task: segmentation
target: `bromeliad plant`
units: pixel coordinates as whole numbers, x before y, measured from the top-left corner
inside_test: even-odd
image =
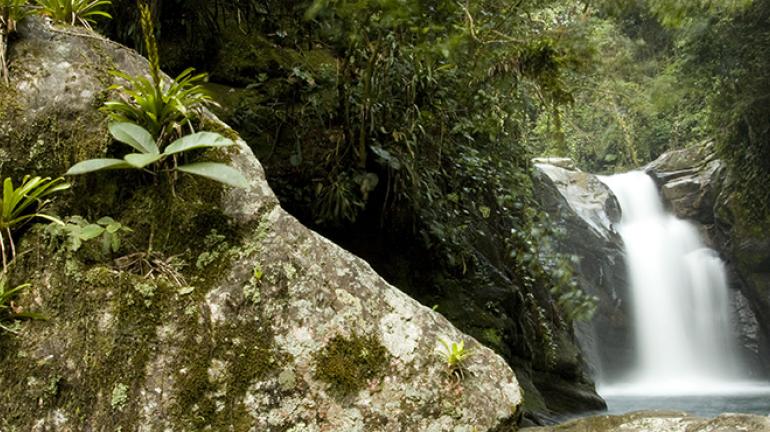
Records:
[[[465,360],[473,354],[471,350],[466,350],[464,347],[464,341],[462,340],[458,343],[454,341],[450,342],[442,338],[439,341],[443,348],[439,355],[444,359],[448,372],[459,380],[464,378],[465,366],[464,364]]]
[[[164,171],[171,173],[181,172],[201,176],[230,186],[244,188],[248,187],[248,182],[239,171],[225,164],[206,161],[179,165],[179,156],[190,151],[200,149],[222,148],[233,145],[233,141],[217,133],[209,132],[200,132],[184,136],[161,148],[149,132],[144,128],[133,123],[123,122],[110,123],[109,129],[111,134],[115,139],[132,147],[137,152],[128,154],[121,159],[93,159],[80,162],[70,168],[65,175],[77,175],[106,170],[123,169],[132,169],[141,170],[154,174]]]
[[[189,68],[181,73],[168,85],[164,84],[161,75],[157,41],[155,37],[152,15],[148,5],[139,3],[142,30],[150,68],[150,80],[143,75],[132,76],[119,71],[110,71],[114,75],[127,83],[112,85],[109,90],[118,90],[120,95],[119,99],[106,102],[102,110],[108,113],[111,119],[118,122],[133,122],[147,129],[156,140],[166,140],[171,133],[175,132],[177,136],[181,136],[185,127],[194,132],[192,121],[203,106],[214,103],[210,96],[201,85],[207,78],[207,74],[193,74],[194,68]]]
[[[78,24],[90,29],[92,24],[96,22],[96,18],[101,17],[112,19],[111,15],[104,10],[105,7],[111,5],[111,0],[35,0],[41,14],[51,17],[54,21],[66,23],[72,25]]]
[[[119,71],[110,71],[111,74],[128,82],[125,86],[120,84],[111,86],[110,90],[120,90],[120,99],[108,101],[104,104],[103,111],[107,112],[111,119],[115,121],[136,123],[147,129],[156,138],[165,137],[170,131],[174,131],[181,136],[184,126],[194,133],[191,121],[195,116],[199,108],[207,104],[213,104],[212,100],[200,84],[206,80],[206,73],[193,75],[194,69],[188,68],[175,78],[167,87],[153,74],[152,81],[143,76],[132,76]]]
[[[56,179],[36,177],[31,177],[27,174],[19,187],[15,188],[11,178],[5,178],[3,185],[0,219],[0,252],[3,264],[3,274],[7,273],[9,258],[7,252],[7,245],[10,251],[10,260],[15,259],[16,251],[12,236],[12,232],[34,219],[38,218],[61,224],[63,223],[57,218],[42,212],[43,208],[50,202],[47,198],[54,194],[70,188],[70,184],[66,183],[62,177]]]

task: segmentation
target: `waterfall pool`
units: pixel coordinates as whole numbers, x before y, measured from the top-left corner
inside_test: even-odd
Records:
[[[664,389],[632,384],[621,384],[599,387],[599,394],[607,401],[608,408],[606,412],[592,413],[587,415],[601,415],[605,414],[618,415],[638,411],[656,410],[673,411],[682,411],[698,417],[711,418],[724,413],[738,413],[762,415],[770,415],[770,383],[750,382],[736,382],[732,383],[705,383],[698,387],[685,384],[673,386]]]
[[[715,393],[647,395],[630,393],[626,394],[609,392],[603,395],[608,405],[607,414],[620,414],[642,410],[664,410],[683,411],[696,416],[709,418],[718,416],[723,413],[742,413],[762,415],[770,415],[770,384],[760,385],[737,386],[729,391]]]

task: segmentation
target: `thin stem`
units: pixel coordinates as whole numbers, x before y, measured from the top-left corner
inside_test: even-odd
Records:
[[[6,230],[8,236],[9,242],[11,249],[11,261],[15,260],[16,254],[15,245],[12,236],[11,232],[10,227],[7,227]]]
[[[3,275],[7,274],[7,259],[5,249],[5,243],[3,239],[4,236],[2,232],[0,232],[0,254],[2,255],[3,271]]]

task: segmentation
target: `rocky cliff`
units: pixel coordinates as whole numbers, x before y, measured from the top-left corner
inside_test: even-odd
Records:
[[[574,265],[581,289],[598,298],[598,308],[590,323],[578,323],[576,327],[577,338],[590,366],[590,370],[594,377],[611,378],[628,367],[633,358],[628,302],[626,271],[622,241],[612,225],[619,222],[621,213],[618,202],[607,186],[593,174],[582,172],[566,160],[538,159],[536,165],[537,170],[536,181],[537,196],[545,210],[562,233],[556,248],[559,252],[575,256]]]
[[[33,288],[16,301],[19,306],[45,314],[49,320],[23,323],[19,335],[0,335],[0,430],[11,431],[153,430],[312,431],[471,431],[502,430],[514,423],[522,395],[513,372],[500,357],[453,327],[448,321],[386,283],[366,263],[309,230],[281,209],[250,149],[227,126],[210,116],[204,125],[238,140],[236,147],[209,155],[238,167],[251,181],[247,190],[223,189],[207,181],[182,176],[173,190],[141,173],[114,172],[74,179],[74,190],[56,204],[60,216],[77,214],[91,220],[107,215],[132,228],[115,255],[88,245],[74,251],[37,224],[18,234],[19,257],[12,270],[13,283],[30,282]],[[38,18],[25,21],[11,47],[11,86],[0,91],[0,164],[2,175],[17,178],[26,173],[56,176],[76,161],[115,152],[106,133],[106,117],[96,109],[106,100],[112,67],[131,73],[145,72],[146,62],[133,52],[92,33],[69,27],[53,27]],[[439,353],[438,339],[464,341],[473,352],[462,380],[449,373]]]

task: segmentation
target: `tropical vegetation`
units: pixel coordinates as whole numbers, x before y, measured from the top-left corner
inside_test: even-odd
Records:
[[[123,122],[110,124],[109,129],[112,136],[117,140],[132,147],[137,153],[129,153],[121,159],[107,158],[86,160],[76,164],[67,171],[66,175],[79,175],[103,170],[126,169],[144,170],[154,174],[164,171],[172,176],[179,172],[202,176],[230,186],[243,188],[247,187],[248,183],[244,176],[234,168],[222,163],[203,161],[183,164],[179,164],[179,157],[194,150],[220,148],[234,145],[233,141],[217,133],[209,132],[199,132],[184,136],[167,145],[161,150],[149,131],[133,123]]]
[[[112,19],[111,15],[105,10],[107,6],[111,5],[111,0],[34,0],[41,14],[51,17],[55,21],[72,25],[80,25],[90,29],[92,24],[96,23],[97,18],[103,18]]]
[[[3,183],[3,194],[0,203],[0,255],[2,255],[3,269],[3,274],[8,272],[8,262],[13,260],[17,254],[13,237],[13,232],[35,219],[42,219],[58,223],[62,222],[56,217],[42,212],[50,202],[49,197],[70,188],[70,184],[65,182],[63,178],[52,179],[48,177],[42,178],[37,176],[33,177],[28,175],[22,179],[20,186],[15,187],[13,181],[10,177],[6,178]]]
[[[202,107],[213,102],[201,85],[206,80],[207,74],[193,74],[194,68],[187,68],[169,83],[165,83],[161,75],[160,60],[151,10],[147,4],[139,2],[139,6],[144,43],[150,66],[150,80],[141,75],[133,76],[120,71],[110,72],[116,77],[123,80],[126,84],[115,84],[109,88],[118,92],[119,99],[107,101],[102,109],[109,114],[112,120],[122,122],[133,122],[149,131],[154,140],[165,141],[174,136],[179,137],[184,133],[183,128],[188,128],[190,132],[194,132],[193,121]]]

